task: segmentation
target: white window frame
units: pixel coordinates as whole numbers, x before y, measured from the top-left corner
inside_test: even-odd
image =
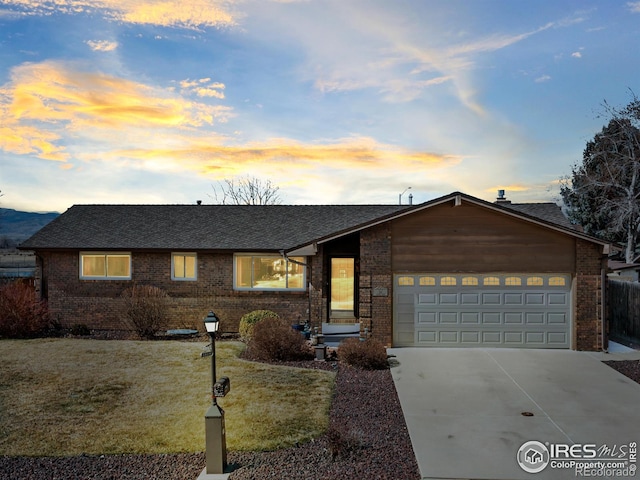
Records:
[[[268,287],[240,286],[237,283],[237,270],[238,258],[252,257],[251,280],[251,285],[255,285],[253,262],[253,258],[263,258],[267,257],[272,258],[275,260],[284,260],[283,256],[272,253],[235,253],[233,260],[233,289],[239,291],[275,291],[298,292],[306,291],[307,279],[306,277],[307,271],[306,267],[302,267],[302,287],[288,287],[289,282],[288,265],[289,262],[294,263],[287,259],[287,266],[284,268],[287,273],[284,288],[276,287],[272,288]],[[306,257],[296,256],[303,259],[302,263],[306,263]]]
[[[197,253],[191,252],[172,252],[171,257],[171,279],[175,281],[197,281],[198,275],[198,270]],[[175,271],[175,265],[174,260],[176,256],[194,258],[194,277],[187,277],[185,272],[185,276],[176,276]]]
[[[79,253],[79,278],[85,280],[130,280],[132,271],[132,256],[130,252],[111,252],[89,251],[84,251]],[[89,256],[103,256],[105,259],[105,275],[83,275],[84,267],[84,258]],[[126,276],[121,276],[109,275],[108,268],[108,257],[128,257],[128,270],[129,274]]]

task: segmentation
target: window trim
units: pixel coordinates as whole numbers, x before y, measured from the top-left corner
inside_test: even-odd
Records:
[[[102,280],[113,281],[131,280],[132,276],[132,256],[131,252],[115,252],[93,251],[81,251],[79,254],[79,278],[82,280]],[[104,275],[83,275],[84,265],[84,256],[95,256],[93,257],[103,256],[105,260],[105,269],[107,270]],[[108,257],[128,257],[128,276],[110,276],[108,272]]]
[[[290,260],[287,258],[275,253],[266,253],[262,252],[250,253],[246,253],[234,253],[233,258],[233,290],[248,292],[252,291],[291,292],[303,292],[307,290],[307,268],[302,264],[302,287],[288,287],[289,281],[288,265]],[[285,280],[285,288],[275,287],[269,287],[239,286],[237,283],[237,270],[238,258],[243,258],[249,257],[252,258],[251,279],[251,284],[255,284],[253,277],[254,272],[253,265],[253,257],[267,257],[277,259],[283,259],[288,263],[284,270],[287,272]],[[307,264],[307,257],[303,256],[290,257],[293,258],[301,258],[303,264]]]
[[[198,260],[196,252],[171,252],[171,281],[197,281],[198,277]],[[194,277],[187,277],[185,272],[185,277],[179,277],[175,275],[175,267],[174,258],[177,256],[194,258]]]

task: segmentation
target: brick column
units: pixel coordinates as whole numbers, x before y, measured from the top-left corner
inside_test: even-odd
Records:
[[[601,277],[602,261],[601,246],[577,238],[576,243],[576,292],[574,317],[575,349],[580,350],[596,351],[601,349],[603,344],[602,329],[602,284]]]
[[[391,242],[390,223],[385,223],[367,230],[361,233],[360,242],[360,319],[362,323],[362,328],[367,328],[373,337],[387,346],[392,346],[392,282],[391,259]]]

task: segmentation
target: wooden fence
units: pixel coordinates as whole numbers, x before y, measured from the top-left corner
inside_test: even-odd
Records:
[[[620,281],[610,279],[608,283],[609,327],[609,336],[614,340],[618,339],[625,342],[630,342],[634,344],[640,344],[640,284],[635,282]]]

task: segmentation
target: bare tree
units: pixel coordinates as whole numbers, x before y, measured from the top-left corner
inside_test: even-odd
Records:
[[[220,204],[247,205],[277,205],[282,203],[278,192],[280,188],[273,184],[270,180],[263,181],[255,177],[243,177],[230,180],[226,179],[213,186],[214,193],[213,197],[216,202]]]
[[[572,175],[561,180],[561,194],[571,220],[583,226],[586,232],[614,241],[626,243],[625,259],[629,263],[633,262],[640,229],[640,100],[632,93],[632,101],[623,108],[615,108],[604,102],[605,113],[610,119],[608,124],[587,145],[584,151],[582,162],[574,165],[572,169]]]

